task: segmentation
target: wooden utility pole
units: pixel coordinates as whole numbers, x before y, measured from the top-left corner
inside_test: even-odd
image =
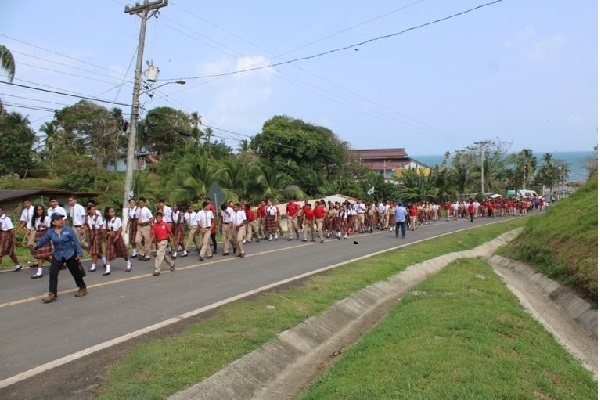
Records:
[[[483,194],[485,193],[484,188],[484,146],[490,143],[489,139],[488,141],[481,141],[475,142],[473,143],[480,146],[481,164],[481,193]]]
[[[152,1],[144,0],[143,4],[137,4],[133,7],[126,6],[124,12],[133,15],[135,14],[141,16],[141,25],[139,39],[137,59],[131,111],[131,120],[129,126],[129,131],[127,157],[126,172],[124,183],[123,208],[123,222],[124,226],[128,226],[128,200],[134,196],[133,187],[133,178],[136,144],[137,124],[139,116],[139,99],[142,76],[142,67],[147,21],[150,16],[156,15],[159,9],[168,5],[168,0],[162,0]],[[125,235],[126,244],[129,236]]]

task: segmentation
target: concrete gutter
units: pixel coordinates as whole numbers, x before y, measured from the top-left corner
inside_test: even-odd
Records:
[[[394,303],[411,288],[440,271],[447,265],[456,259],[479,257],[490,258],[498,247],[515,238],[522,229],[516,229],[473,249],[447,254],[413,265],[386,281],[382,281],[369,286],[349,297],[336,303],[321,315],[313,317],[295,327],[280,334],[277,339],[239,359],[203,381],[170,397],[173,400],[204,399],[283,399],[294,398],[304,386],[314,380],[344,348],[356,342],[364,332],[372,328],[387,312]]]

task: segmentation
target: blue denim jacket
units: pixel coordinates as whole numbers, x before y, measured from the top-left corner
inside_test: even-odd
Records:
[[[54,244],[53,258],[60,260],[64,259],[67,260],[71,258],[75,254],[80,257],[82,256],[82,249],[76,234],[71,227],[65,225],[62,229],[61,234],[57,234],[54,228],[48,229],[44,237],[35,244],[39,249],[50,241]]]

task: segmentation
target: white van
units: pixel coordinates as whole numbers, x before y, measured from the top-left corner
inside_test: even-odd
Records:
[[[522,197],[538,197],[538,195],[535,191],[527,189],[519,189],[521,190],[517,190],[517,196]]]

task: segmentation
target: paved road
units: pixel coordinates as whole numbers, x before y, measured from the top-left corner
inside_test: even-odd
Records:
[[[154,259],[148,262],[135,261],[131,273],[124,272],[124,261],[114,263],[111,276],[103,277],[100,272],[88,273],[86,280],[90,294],[80,299],[73,297],[74,282],[68,271],[61,271],[59,278],[59,300],[52,304],[42,304],[38,297],[47,291],[48,279],[30,280],[30,271],[0,273],[0,318],[1,322],[0,361],[0,381],[57,359],[182,314],[278,281],[372,253],[424,238],[495,221],[487,219],[478,219],[473,225],[466,220],[455,222],[441,221],[409,233],[405,240],[395,239],[393,233],[387,231],[352,236],[347,240],[327,240],[324,244],[282,240],[246,245],[246,258],[217,255],[212,259],[199,262],[197,256],[177,259],[177,271],[170,273],[164,263],[161,277],[151,277]]]

